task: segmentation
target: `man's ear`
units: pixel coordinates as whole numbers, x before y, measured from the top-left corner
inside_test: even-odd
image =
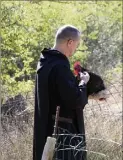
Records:
[[[71,45],[73,42],[73,40],[69,39],[68,41],[68,45]]]

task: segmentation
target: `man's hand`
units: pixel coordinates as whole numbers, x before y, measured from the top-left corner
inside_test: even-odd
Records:
[[[84,81],[85,84],[87,84],[90,78],[89,74],[87,72],[83,72],[85,73],[80,72],[80,80],[81,78],[80,84],[82,80],[83,81]]]

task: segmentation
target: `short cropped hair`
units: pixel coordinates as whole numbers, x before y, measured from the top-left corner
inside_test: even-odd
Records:
[[[60,43],[65,41],[66,40],[71,40],[69,39],[73,40],[77,40],[80,36],[81,33],[80,32],[77,28],[71,25],[65,25],[61,27],[60,27],[57,32],[55,38],[56,43]]]

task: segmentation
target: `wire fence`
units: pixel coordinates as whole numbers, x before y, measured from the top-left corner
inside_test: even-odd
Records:
[[[82,159],[83,154],[86,152],[87,154],[88,160],[122,160],[122,83],[120,79],[108,83],[107,92],[108,97],[106,101],[101,101],[90,99],[84,110],[85,128],[85,135],[78,135],[70,133],[69,131],[59,127],[59,133],[57,136],[57,142],[54,156],[54,160],[75,160]],[[2,125],[1,144],[2,150],[1,154],[2,160],[23,159],[28,160],[32,159],[32,147],[33,125],[33,121],[34,93],[30,97],[30,93],[24,96],[20,95],[14,98],[9,100],[4,104],[2,106],[2,112],[1,119]],[[66,159],[63,157],[69,157]]]

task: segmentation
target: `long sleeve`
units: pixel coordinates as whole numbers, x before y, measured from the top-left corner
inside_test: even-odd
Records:
[[[64,106],[72,108],[70,109],[75,109],[79,107],[80,108],[84,108],[84,107],[87,103],[88,100],[87,99],[86,86],[85,85],[81,86],[78,86],[78,85],[75,78],[73,74],[69,68],[63,65],[57,65],[56,70],[55,77],[55,81],[57,88],[58,93],[62,102],[64,105]]]

